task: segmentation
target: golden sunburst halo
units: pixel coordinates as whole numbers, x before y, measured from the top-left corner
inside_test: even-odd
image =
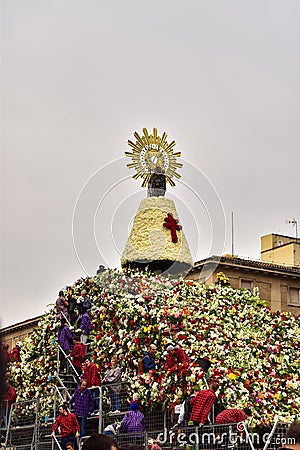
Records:
[[[126,165],[127,167],[135,169],[137,173],[132,177],[137,180],[140,176],[143,180],[142,187],[146,187],[153,173],[157,173],[158,170],[165,175],[167,181],[172,186],[176,186],[172,178],[174,177],[178,179],[182,177],[175,171],[183,166],[181,163],[177,162],[176,158],[181,156],[181,152],[174,153],[174,147],[177,143],[173,140],[169,144],[166,139],[168,134],[164,132],[162,137],[158,136],[156,128],[153,128],[153,134],[149,134],[147,129],[143,127],[143,134],[141,137],[136,131],[134,135],[136,142],[128,140],[128,145],[132,148],[132,152],[125,152],[125,155],[132,158],[132,163]]]

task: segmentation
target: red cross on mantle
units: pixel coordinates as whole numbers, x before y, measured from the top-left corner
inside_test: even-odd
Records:
[[[176,231],[182,229],[182,226],[178,224],[178,220],[174,218],[172,214],[170,213],[169,212],[167,216],[164,220],[163,226],[170,229],[171,231],[172,242],[175,243],[179,242],[178,241],[178,239]]]

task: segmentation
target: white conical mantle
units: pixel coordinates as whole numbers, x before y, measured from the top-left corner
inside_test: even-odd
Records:
[[[171,231],[163,225],[168,214],[172,214],[174,218],[180,223],[174,202],[168,198],[162,197],[149,197],[142,200],[136,215],[135,214],[134,222],[121,259],[121,263],[122,267],[130,266],[133,263],[141,263],[145,264],[148,262],[172,262],[180,263],[186,270],[192,266],[193,262],[187,241],[183,229],[176,231],[178,241],[175,244],[172,240]]]

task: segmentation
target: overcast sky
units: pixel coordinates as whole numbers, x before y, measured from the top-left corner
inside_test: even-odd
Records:
[[[198,260],[211,255],[231,252],[231,211],[235,211],[235,254],[256,259],[260,258],[260,236],[273,232],[294,235],[295,229],[285,221],[294,217],[300,221],[299,193],[300,41],[300,3],[296,0],[229,0],[153,1],[131,0],[120,1],[82,0],[1,0],[1,170],[1,327],[41,314],[47,304],[56,301],[58,291],[82,276],[95,274],[99,264],[117,268],[139,201],[147,195],[138,182],[130,179],[134,172],[126,168],[127,139],[133,139],[133,132],[155,126],[177,142],[175,149],[182,152],[182,178],[175,188],[168,187],[168,196],[174,200],[194,259]]]

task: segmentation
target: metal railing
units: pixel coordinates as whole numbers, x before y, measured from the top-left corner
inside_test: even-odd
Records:
[[[62,353],[65,358],[67,365],[72,369],[73,373],[72,375],[74,375],[78,382],[80,378],[73,364],[72,363],[69,358],[69,355],[65,353],[65,352],[59,344],[58,346],[58,366],[57,373],[59,373],[59,365],[60,361],[59,354]]]
[[[250,433],[244,422],[233,424],[212,424],[205,426],[187,426],[179,425],[171,427],[171,423],[169,411],[163,411],[158,407],[151,410],[143,409],[145,420],[145,430],[138,433],[118,433],[119,425],[129,410],[129,388],[128,383],[118,383],[118,384],[92,388],[96,394],[93,400],[99,400],[99,413],[87,418],[87,434],[107,432],[112,428],[107,425],[116,424],[113,436],[120,446],[129,443],[134,443],[148,447],[155,442],[163,449],[174,449],[180,447],[192,447],[196,450],[230,450],[236,447],[240,450],[253,450],[257,447],[267,450],[275,450],[281,446],[280,439],[284,438],[288,424],[275,422],[273,427],[264,434]],[[39,417],[44,410],[43,405],[44,399],[35,399],[27,402],[19,402],[12,405],[5,444],[6,447],[13,447],[20,450],[44,450],[49,448],[61,450],[58,441],[51,438],[52,424],[52,414],[51,420],[43,422],[43,418]],[[58,387],[54,385],[53,420],[55,420],[57,403],[63,401],[63,396]],[[118,412],[111,411],[112,407],[116,407],[115,397],[111,396],[109,391],[110,387],[118,387],[120,408]]]
[[[28,401],[13,403],[11,410],[4,448],[8,449],[12,448],[22,450],[41,450],[50,449],[61,450],[61,447],[56,438],[52,438],[51,434],[52,428],[52,424],[48,423],[48,417],[45,423],[39,418],[41,410],[41,403],[43,399],[38,398]],[[54,394],[54,412],[55,410],[56,401]],[[56,393],[59,393],[58,387],[54,387]]]
[[[62,450],[61,446],[56,436],[54,435],[52,438],[52,450],[54,450],[54,443],[56,443],[56,445],[58,449],[58,450]]]
[[[68,400],[66,399],[63,400],[64,402],[70,400],[71,398],[71,396],[68,390],[63,381],[59,376],[58,374],[56,377],[59,384],[61,388],[63,388],[65,393],[68,398]]]
[[[129,411],[130,401],[129,383],[125,382],[121,382],[114,384],[108,384],[100,387],[99,392],[99,433],[109,424],[113,421],[119,421],[121,420],[125,412]]]
[[[0,403],[0,420],[4,422],[4,429],[7,429],[8,425],[9,415],[10,409],[8,406],[8,400],[2,400],[2,403]]]
[[[54,397],[56,401],[57,395],[58,395],[61,404],[67,401],[65,396],[62,395],[61,390],[57,385],[53,385],[52,388],[54,391]],[[66,388],[62,386],[63,391],[67,396],[67,390]],[[54,402],[55,404],[55,401]]]
[[[287,428],[291,424],[286,422],[284,423],[277,420],[276,420],[270,432],[265,435],[264,441],[264,445],[263,450],[271,450],[276,449],[283,446],[283,444],[287,444],[288,447],[289,445],[285,441],[286,434]]]
[[[62,316],[60,317],[66,319],[66,320],[68,327],[71,327],[71,324],[67,315],[64,314],[62,310],[59,314]]]
[[[9,418],[5,443],[5,447],[11,447],[13,446],[22,449],[32,448],[36,436],[37,428],[37,422],[39,403],[39,399],[34,399],[34,400],[19,402],[12,404]]]

